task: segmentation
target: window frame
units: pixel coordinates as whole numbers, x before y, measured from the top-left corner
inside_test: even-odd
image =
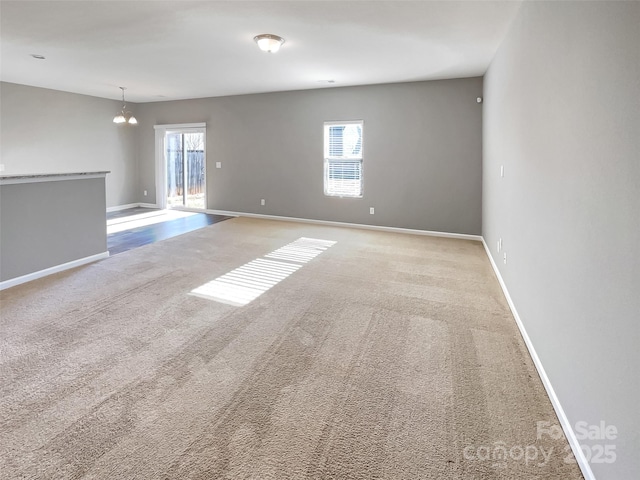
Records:
[[[364,120],[345,120],[343,121],[325,121],[323,124],[323,187],[324,195],[329,197],[346,198],[363,198],[364,183],[363,179],[364,139]],[[330,156],[329,152],[330,146],[330,141],[328,133],[330,127],[335,126],[347,126],[350,125],[359,125],[361,129],[360,136],[360,142],[359,157]],[[359,194],[354,194],[334,193],[329,190],[329,168],[332,163],[353,163],[359,165]]]

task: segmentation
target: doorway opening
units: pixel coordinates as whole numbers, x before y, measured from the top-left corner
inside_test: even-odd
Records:
[[[204,124],[195,126],[189,125],[172,125],[156,126],[157,150],[157,163],[156,167],[157,179],[157,205],[161,208],[169,208],[201,210],[205,210],[207,206],[206,197],[206,132]]]

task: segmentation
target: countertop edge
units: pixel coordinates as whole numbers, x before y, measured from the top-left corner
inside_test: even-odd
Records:
[[[0,185],[22,183],[31,183],[51,181],[82,179],[105,177],[111,171],[92,171],[90,172],[76,172],[54,173],[49,173],[13,174],[0,175]]]

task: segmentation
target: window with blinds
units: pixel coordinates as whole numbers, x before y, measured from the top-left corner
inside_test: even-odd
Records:
[[[326,196],[362,197],[362,173],[363,121],[349,121],[347,122],[325,122],[324,127],[324,192]]]

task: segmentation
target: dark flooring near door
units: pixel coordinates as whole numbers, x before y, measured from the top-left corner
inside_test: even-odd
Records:
[[[203,213],[196,213],[182,218],[169,218],[150,225],[134,226],[132,228],[107,235],[107,247],[111,256],[142,246],[173,237],[223,221],[234,217]],[[162,210],[138,207],[119,211],[107,213],[107,221],[121,219],[126,222],[127,217],[132,217],[132,226],[134,217],[142,215],[150,215],[155,218],[157,212],[158,221],[167,212]]]

